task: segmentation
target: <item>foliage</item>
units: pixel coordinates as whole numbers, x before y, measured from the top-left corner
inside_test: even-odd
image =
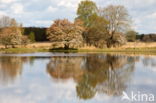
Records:
[[[112,45],[110,46],[117,47],[118,47],[122,45],[126,44],[127,41],[125,35],[122,33],[117,33],[115,34],[114,34],[113,38],[111,40],[112,40],[110,44]],[[110,40],[107,41],[108,43],[109,41]]]
[[[87,39],[86,37],[87,43],[90,43],[88,44],[93,45],[97,47],[101,48],[105,47],[106,41],[108,37],[107,36],[107,23],[108,23],[104,18],[97,16],[93,19],[95,20],[93,21],[91,26],[92,27],[88,28],[87,33]]]
[[[79,16],[75,19],[79,19],[83,21],[84,22],[84,26],[87,27],[91,25],[91,19],[89,19],[93,16],[97,15],[97,9],[98,11],[96,4],[97,3],[93,3],[95,2],[88,0],[84,0],[86,1],[81,1],[81,4],[80,2],[79,6],[77,10],[77,15]]]
[[[21,43],[21,39],[22,35],[19,28],[13,27],[9,27],[11,28],[5,28],[1,31],[0,36],[0,38],[1,44],[5,45],[6,48],[8,45],[12,45],[13,48],[15,44],[16,45],[22,44]]]
[[[150,34],[146,35],[143,35],[142,40],[142,41],[147,42],[155,42],[156,40],[156,34]]]
[[[5,45],[6,49],[10,44],[10,46],[15,47],[15,45],[21,45],[22,43],[22,36],[23,38],[22,32],[23,30],[20,24],[17,23],[15,19],[12,19],[8,17],[2,17],[4,18],[0,19],[1,27],[2,27],[0,31],[0,43],[4,45]]]
[[[130,21],[128,13],[125,7],[120,5],[111,5],[107,7],[99,10],[99,15],[106,19],[108,21],[107,28],[107,34],[109,35],[109,39],[107,41],[107,47],[111,47],[113,45],[114,41],[113,39],[115,34],[119,33],[123,33],[124,32],[129,28],[130,24],[130,22],[128,21]]]
[[[35,37],[35,41],[38,42],[48,41],[46,34],[46,32],[47,28],[33,27],[24,27],[24,35],[30,36],[28,35],[32,32],[33,32]]]
[[[103,17],[109,22],[108,27],[108,33],[111,35],[115,34],[117,32],[121,32],[126,31],[129,26],[129,22],[130,20],[129,15],[127,10],[124,6],[118,5],[110,5],[105,8],[99,10],[99,15]]]
[[[22,39],[21,44],[25,46],[30,43],[30,39],[26,36],[22,36],[21,41]]]
[[[127,82],[130,78],[134,70],[135,61],[139,58],[125,57],[115,55],[111,55],[109,54],[107,55],[95,55],[89,56],[89,55],[82,57],[84,56],[78,57],[57,57],[51,58],[51,59],[47,65],[47,71],[51,77],[56,79],[57,80],[66,80],[72,78],[76,84],[76,90],[77,96],[81,99],[85,100],[94,98],[94,96],[98,93],[109,94],[107,95],[117,96],[122,95],[122,90],[123,92],[126,88]],[[126,77],[124,76],[127,75]]]
[[[35,42],[35,36],[34,32],[32,32],[28,35],[28,39],[29,38],[31,42]]]
[[[77,18],[83,21],[86,28],[86,30],[83,35],[83,37],[85,41],[88,45],[93,45],[97,47],[103,48],[106,47],[111,48],[109,47],[120,45],[125,43],[126,41],[125,36],[121,35],[130,27],[130,21],[128,13],[125,7],[120,5],[110,5],[104,8],[98,8],[94,2],[89,0],[84,0],[86,1],[81,1],[81,3],[79,5],[77,12],[78,17]]]
[[[64,49],[70,49],[68,48],[72,46],[70,45],[77,46],[75,47],[82,45],[83,41],[82,34],[84,30],[84,29],[81,25],[80,27],[80,23],[78,21],[74,23],[69,22],[67,19],[63,19],[65,20],[58,20],[54,21],[54,23],[51,27],[47,29],[47,36],[49,40],[56,43],[63,44]]]
[[[130,32],[129,30],[126,34],[126,39],[129,41],[134,42],[136,39],[136,35],[138,35],[138,33],[132,30]]]

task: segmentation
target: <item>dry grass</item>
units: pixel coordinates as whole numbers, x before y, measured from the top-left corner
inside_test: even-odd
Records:
[[[128,42],[127,44],[122,46],[118,48],[108,48],[100,49],[93,46],[86,46],[82,48],[78,48],[78,50],[68,50],[68,52],[107,52],[111,53],[109,52],[130,53],[140,54],[144,53],[149,54],[153,53],[151,54],[156,54],[156,42],[147,43],[139,42]],[[4,46],[0,46],[0,52],[6,52],[4,51],[9,52],[31,52],[46,51],[50,50],[52,47],[52,43],[48,42],[46,42],[38,43],[40,42],[36,43],[29,44],[25,47],[21,46],[17,48],[3,49],[1,49],[5,47]],[[53,52],[64,52],[67,50],[56,50]]]
[[[129,42],[125,45],[124,45],[121,47],[119,48],[155,48],[156,46],[156,42],[146,42],[148,43],[142,42]]]
[[[52,43],[48,42],[35,42],[37,43],[32,43],[25,46],[17,46],[15,47],[22,48],[31,48],[29,49],[37,48],[50,49],[52,45]],[[0,45],[0,49],[2,48],[6,48],[2,45]]]
[[[84,49],[93,50],[98,49],[94,46],[85,46],[78,49]]]
[[[52,47],[52,43],[48,42],[40,42],[42,43],[38,42],[36,43],[29,44],[25,47],[30,48],[43,48],[50,49]]]
[[[143,42],[128,42],[128,43],[118,48],[156,48],[156,42],[151,42],[147,43]],[[52,43],[48,42],[38,42],[36,43],[29,44],[25,47],[28,48],[47,48],[47,49],[52,47]],[[86,46],[78,49],[86,49],[91,50],[98,49],[96,47],[92,46]],[[0,48],[4,48],[4,46],[0,45]]]
[[[122,49],[123,47],[123,49],[127,48],[131,49],[129,48],[156,48],[156,42],[146,42],[148,43],[144,42],[127,42],[126,44],[120,47],[116,48],[110,48],[113,49]],[[98,49],[96,47],[92,46],[86,46],[79,49],[84,49],[93,50]]]

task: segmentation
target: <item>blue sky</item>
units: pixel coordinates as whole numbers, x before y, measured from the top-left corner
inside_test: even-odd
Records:
[[[30,26],[49,27],[55,19],[60,19],[67,18],[72,21],[73,21],[76,16],[76,10],[79,2],[83,0],[0,0],[0,15],[6,15],[14,18],[19,22],[23,23],[24,26]],[[120,4],[125,6],[128,10],[131,17],[133,21],[132,25],[135,30],[141,33],[156,33],[156,0],[92,0],[96,2],[98,6],[102,7],[106,7],[107,5],[114,4]]]

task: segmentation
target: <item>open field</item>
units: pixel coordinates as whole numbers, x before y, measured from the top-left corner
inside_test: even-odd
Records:
[[[51,48],[51,43],[49,42],[35,42],[37,43],[32,43],[27,45],[24,47],[17,46],[20,48],[33,48],[31,49],[38,48]],[[0,45],[0,48],[4,48],[4,46]]]
[[[121,48],[156,48],[156,42],[146,42],[148,43],[144,42],[128,42],[127,44],[122,46]]]

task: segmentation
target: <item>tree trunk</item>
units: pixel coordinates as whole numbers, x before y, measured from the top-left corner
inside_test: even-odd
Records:
[[[13,49],[14,47],[15,49],[15,45],[11,45]]]
[[[5,47],[6,50],[8,48],[6,44]]]
[[[65,44],[64,47],[65,50],[69,49],[69,44]]]
[[[111,36],[107,41],[107,48],[111,48],[111,47],[113,44],[113,39],[115,32],[113,32],[110,34]]]

